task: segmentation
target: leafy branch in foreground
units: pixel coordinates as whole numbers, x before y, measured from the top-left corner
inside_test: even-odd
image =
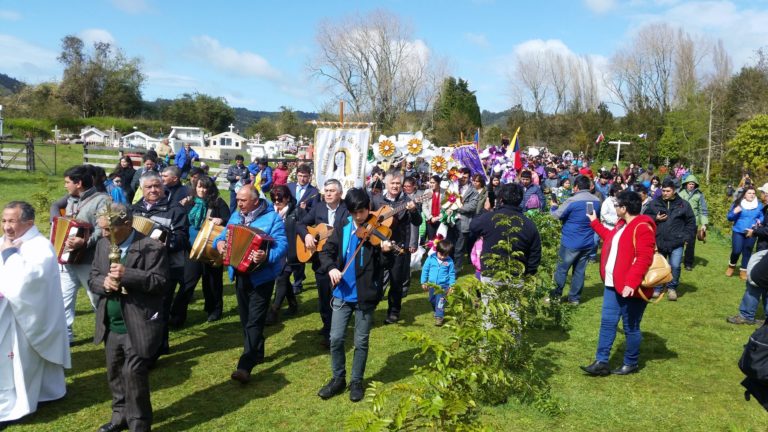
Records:
[[[491,281],[483,283],[473,279],[458,283],[450,294],[446,312],[446,324],[436,336],[420,331],[406,333],[405,339],[419,347],[421,351],[414,357],[424,362],[411,368],[415,377],[410,382],[387,386],[377,381],[370,384],[366,395],[371,409],[354,413],[346,421],[346,429],[352,431],[413,431],[418,430],[441,431],[485,431],[479,416],[481,406],[504,403],[511,396],[544,412],[555,416],[561,410],[551,396],[549,385],[535,366],[535,354],[527,336],[546,294],[541,294],[540,284],[536,279],[522,276],[524,268],[513,249],[515,226],[510,223],[504,225],[511,235],[496,246],[498,253],[485,257]]]

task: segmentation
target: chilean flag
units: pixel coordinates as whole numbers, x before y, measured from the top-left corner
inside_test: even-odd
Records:
[[[595,144],[600,144],[605,138],[603,132],[601,131],[597,138],[596,137]]]
[[[517,170],[523,169],[522,168],[521,154],[519,140],[519,135],[520,127],[518,127],[511,141],[511,148],[508,148],[506,155],[509,158],[514,160],[514,169]]]

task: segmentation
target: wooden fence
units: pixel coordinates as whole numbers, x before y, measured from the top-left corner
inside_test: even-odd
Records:
[[[0,169],[4,169],[21,170],[29,172],[40,170],[49,174],[56,174],[57,151],[55,145],[40,143],[35,143],[31,138],[25,141],[21,140],[0,140]]]

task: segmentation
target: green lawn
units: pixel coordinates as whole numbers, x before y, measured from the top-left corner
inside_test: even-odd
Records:
[[[582,304],[572,317],[573,328],[567,333],[544,329],[533,335],[538,347],[537,363],[547,376],[564,413],[552,418],[515,402],[483,409],[483,418],[492,430],[655,431],[768,431],[768,414],[755,401],[744,402],[737,361],[752,327],[726,324],[725,317],[735,313],[745,286],[736,278],[723,277],[729,247],[725,240],[711,236],[709,243],[699,245],[697,266],[693,272],[683,272],[678,302],[664,301],[645,310],[640,374],[624,377],[590,378],[577,367],[593,360],[598,331],[602,288],[594,263],[589,268]],[[252,383],[244,386],[229,380],[242,348],[242,338],[232,286],[225,289],[225,319],[211,324],[206,323],[199,290],[196,294],[199,300],[192,304],[187,328],[171,333],[172,354],[162,358],[150,377],[156,431],[231,431],[314,430],[337,431],[350,412],[365,406],[350,403],[346,394],[326,402],[314,394],[330,376],[329,354],[319,347],[319,319],[313,281],[300,297],[300,314],[268,329],[266,363],[255,368]],[[68,373],[68,395],[62,400],[42,405],[36,413],[8,428],[12,431],[92,431],[110,418],[110,395],[106,381],[103,347],[91,344],[94,314],[81,290],[76,323],[77,342],[72,351],[73,367]],[[409,330],[446,331],[434,327],[426,295],[415,285],[404,303],[402,323],[394,326],[382,326],[386,304],[382,303],[377,310],[366,377],[391,384],[409,379],[415,348],[402,341],[402,335]],[[59,197],[64,191],[58,178],[51,178],[49,187],[44,185],[46,176],[0,171],[0,205],[13,199],[31,199],[32,194],[50,188],[48,196]],[[619,334],[611,364],[620,365],[624,338]],[[348,365],[353,351],[348,345]]]

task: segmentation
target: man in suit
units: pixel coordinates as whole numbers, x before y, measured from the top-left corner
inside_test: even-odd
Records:
[[[311,176],[311,167],[305,163],[298,166],[296,175],[297,181],[288,183],[288,188],[295,199],[298,207],[304,210],[305,214],[310,212],[314,204],[320,202],[320,191],[315,187],[310,184]],[[302,291],[305,278],[305,265],[298,264],[293,267],[293,276],[294,280],[292,285],[294,294],[298,294]]]
[[[99,295],[97,307],[94,343],[105,343],[108,382],[112,395],[112,416],[109,422],[99,428],[99,432],[110,432],[128,429],[132,431],[150,431],[152,422],[152,413],[149,384],[149,368],[163,338],[162,304],[167,285],[166,276],[169,272],[168,257],[164,245],[158,241],[145,236],[132,228],[132,212],[123,205],[113,204],[108,212],[102,215],[98,223],[104,236],[98,241],[89,281],[90,289]],[[119,252],[119,262],[111,262],[110,251],[113,246],[112,239]]]
[[[348,219],[349,213],[345,205],[341,205],[342,187],[341,183],[335,179],[327,179],[324,185],[324,202],[315,204],[297,225],[297,234],[303,239],[306,247],[312,249],[316,247],[315,238],[307,232],[307,226],[314,226],[320,224],[327,224],[333,226],[335,231],[341,229]],[[313,257],[313,269],[315,273],[318,294],[319,310],[322,322],[321,336],[324,336],[321,343],[324,348],[330,347],[329,343],[332,311],[330,305],[332,288],[330,279],[327,273],[320,270],[320,264],[317,253]]]
[[[402,299],[410,283],[410,264],[411,254],[417,251],[418,244],[419,230],[422,220],[419,210],[414,202],[402,191],[403,175],[401,171],[395,169],[388,172],[384,179],[386,191],[382,194],[374,196],[372,200],[374,211],[386,206],[394,208],[400,206],[405,206],[403,210],[393,216],[391,241],[405,249],[405,253],[396,255],[392,261],[392,267],[385,272],[385,281],[388,273],[390,286],[388,293],[388,306],[387,317],[384,321],[385,324],[393,324],[399,320],[401,311]]]
[[[453,240],[455,246],[454,255],[454,263],[457,274],[461,271],[464,258],[472,246],[467,244],[470,230],[470,224],[473,217],[476,213],[479,197],[479,193],[471,184],[470,179],[471,171],[465,167],[460,169],[459,179],[459,193],[461,194],[462,206],[456,210],[457,215],[456,222],[449,235],[449,239]],[[452,210],[447,211],[452,213]]]

